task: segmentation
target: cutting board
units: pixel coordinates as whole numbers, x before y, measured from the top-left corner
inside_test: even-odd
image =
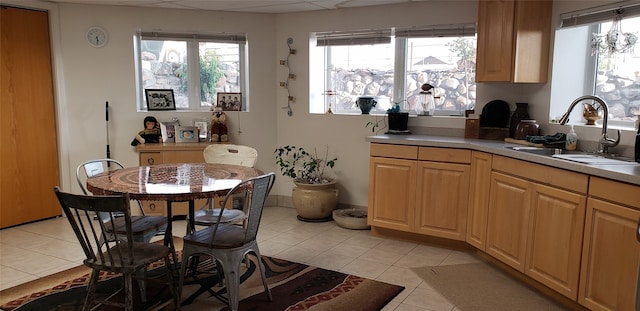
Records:
[[[542,144],[538,144],[529,142],[525,140],[519,140],[512,138],[504,138],[504,141],[507,143],[511,143],[526,146],[543,148],[545,146]]]

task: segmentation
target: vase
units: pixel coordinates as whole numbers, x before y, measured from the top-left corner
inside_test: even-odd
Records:
[[[510,137],[515,138],[516,136],[516,129],[519,123],[523,120],[530,119],[530,116],[528,112],[528,103],[516,103],[516,108],[512,115],[510,120],[509,135]]]
[[[302,221],[315,222],[332,221],[332,212],[336,209],[338,197],[338,189],[335,189],[336,181],[329,182],[331,183],[315,184],[309,184],[294,182],[296,186],[292,192],[292,203],[298,214],[297,218]]]
[[[356,104],[360,109],[362,114],[369,114],[371,109],[376,106],[377,102],[372,96],[362,96],[357,98]]]

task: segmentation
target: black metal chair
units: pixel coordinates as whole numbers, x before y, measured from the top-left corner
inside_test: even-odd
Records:
[[[221,222],[223,214],[218,212],[218,221],[212,225],[201,230],[187,235],[183,238],[183,257],[180,274],[179,287],[181,292],[187,267],[194,268],[188,262],[190,257],[202,254],[208,255],[215,259],[217,268],[222,270],[227,291],[227,297],[223,297],[210,290],[213,295],[227,303],[232,311],[237,310],[239,302],[240,266],[246,255],[253,253],[257,258],[257,265],[260,271],[264,288],[269,300],[272,301],[272,297],[266,281],[265,273],[256,238],[265,202],[275,180],[275,174],[272,172],[261,176],[245,180],[229,191],[224,200],[223,205],[237,194],[242,193],[247,193],[247,200],[243,201],[245,212],[248,216],[244,224],[240,225]]]
[[[155,281],[162,282],[169,286],[174,306],[179,309],[180,294],[176,289],[171,263],[169,257],[172,251],[167,246],[157,243],[133,242],[133,222],[130,213],[130,200],[128,195],[96,196],[79,195],[62,192],[57,186],[54,191],[67,218],[76,235],[86,257],[83,264],[92,269],[91,276],[82,310],[90,310],[99,305],[109,305],[133,311],[133,278],[140,279],[139,286],[146,286],[145,281]],[[123,275],[123,286],[105,299],[99,299],[96,294],[96,288],[100,271],[107,271]],[[164,260],[164,268],[166,279],[145,277],[148,265],[159,260]],[[102,237],[118,230],[123,230],[122,234],[111,240],[106,240]],[[157,307],[169,305],[171,301],[151,301],[147,303]],[[112,300],[113,296],[124,290],[124,302]],[[106,222],[94,219],[96,212],[110,219]],[[123,228],[116,228],[116,217],[122,220]],[[141,287],[142,301],[146,301],[146,291]]]

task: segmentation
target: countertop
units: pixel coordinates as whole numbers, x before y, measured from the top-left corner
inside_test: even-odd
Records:
[[[420,146],[453,148],[475,150],[531,162],[576,172],[609,179],[632,184],[640,186],[640,163],[630,162],[626,164],[600,165],[602,164],[589,165],[561,159],[514,150],[510,147],[517,147],[518,145],[496,140],[489,140],[471,139],[456,137],[435,136],[423,135],[380,135],[367,137],[366,141],[373,143],[377,143]]]

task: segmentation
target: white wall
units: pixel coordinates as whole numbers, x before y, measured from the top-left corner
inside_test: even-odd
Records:
[[[209,117],[209,113],[156,112],[150,113],[136,113],[133,50],[133,34],[136,29],[187,32],[246,32],[249,40],[250,86],[251,111],[229,117],[230,139],[235,143],[251,145],[259,150],[257,167],[265,171],[277,171],[272,153],[278,145],[296,144],[308,149],[329,147],[330,153],[338,158],[335,172],[340,181],[340,203],[367,206],[369,144],[364,140],[372,131],[364,127],[367,121],[375,121],[375,116],[331,115],[308,114],[308,35],[313,31],[349,30],[397,26],[464,23],[476,21],[477,1],[428,1],[399,5],[273,15],[88,5],[63,4],[58,6],[43,2],[3,0],[3,3],[16,3],[22,6],[42,7],[50,11],[56,83],[62,187],[78,192],[75,182],[75,167],[83,160],[105,156],[106,139],[104,113],[105,100],[111,105],[110,132],[111,156],[130,166],[137,165],[137,153],[129,144],[133,137],[142,127],[142,120],[147,115],[155,115],[160,121],[176,116],[185,124],[196,118]],[[518,85],[507,83],[480,83],[477,90],[478,113],[489,100],[503,99],[515,107],[515,102],[528,102],[531,115],[539,120],[546,134],[566,128],[548,125],[549,84]],[[290,57],[291,72],[298,76],[290,82],[291,94],[296,98],[291,118],[286,113],[286,91],[277,83],[286,79],[287,69],[277,63],[288,54],[287,38],[293,38],[297,54]],[[461,118],[411,118],[409,126],[462,128],[464,123]],[[110,34],[109,45],[100,49],[90,47],[85,40],[86,29],[96,25],[104,27]],[[556,1],[554,14],[586,6],[584,1]],[[289,196],[292,183],[280,174],[272,194]],[[238,123],[243,133],[238,133]]]

